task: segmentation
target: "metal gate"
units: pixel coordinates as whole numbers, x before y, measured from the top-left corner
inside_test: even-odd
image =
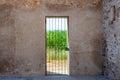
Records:
[[[69,68],[68,63],[68,47],[67,49],[68,43],[68,17],[46,17],[46,71],[47,75],[68,75],[68,68],[69,70],[68,66]]]

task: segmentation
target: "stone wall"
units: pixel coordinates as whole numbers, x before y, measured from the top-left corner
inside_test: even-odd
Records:
[[[103,3],[104,7],[103,8],[103,14],[104,12],[103,19],[103,23],[105,35],[104,36],[106,40],[104,44],[105,44],[105,54],[106,52],[105,57],[105,75],[107,75],[110,79],[111,80],[119,80],[120,78],[120,1],[118,0],[104,0]]]
[[[71,0],[67,1],[67,2],[63,0],[50,0],[52,1],[46,0],[41,0],[41,1],[37,3],[35,1],[35,6],[31,3],[27,5],[22,5],[22,3],[20,3],[21,5],[16,6],[10,2],[4,3],[0,5],[1,6],[0,11],[0,34],[1,32],[0,37],[3,37],[1,38],[0,39],[0,57],[1,55],[0,62],[0,70],[1,75],[45,75],[45,17],[48,16],[69,16],[69,45],[70,49],[69,56],[69,64],[68,62],[69,67],[69,71],[70,75],[101,75],[102,73],[102,58],[103,39],[102,20],[102,11],[101,4],[97,5],[88,2],[86,6],[84,4],[84,7],[79,7],[82,5],[77,3],[81,2],[78,0],[75,1]],[[6,6],[8,7],[3,7],[7,5],[13,6],[12,7]],[[5,58],[1,56],[5,54]],[[7,62],[8,63],[4,64],[6,60]],[[5,68],[1,67],[5,65]],[[2,73],[2,69],[3,71],[5,73]],[[12,0],[15,1],[19,1],[17,0]],[[32,5],[32,7],[29,6]],[[4,58],[4,60],[1,59]],[[60,1],[59,3],[57,2]],[[7,69],[8,71],[5,70]]]

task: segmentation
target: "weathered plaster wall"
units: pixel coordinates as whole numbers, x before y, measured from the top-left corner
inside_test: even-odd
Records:
[[[79,0],[77,1],[70,0],[66,2],[63,0],[50,0],[52,1],[46,0],[42,0],[39,5],[34,7],[29,7],[30,4],[21,7],[21,6],[14,7],[10,16],[10,18],[13,18],[13,23],[6,23],[11,26],[10,29],[11,30],[9,33],[9,28],[5,28],[7,27],[7,25],[2,26],[2,24],[7,22],[8,19],[0,23],[1,29],[1,27],[6,29],[6,33],[3,29],[0,33],[1,38],[2,36],[2,32],[8,34],[2,37],[6,40],[5,36],[9,35],[13,36],[12,44],[11,42],[10,43],[11,45],[4,43],[4,41],[1,41],[0,46],[0,51],[6,51],[5,48],[3,50],[3,46],[7,47],[10,46],[6,53],[2,53],[9,57],[9,56],[13,56],[10,58],[15,60],[11,62],[10,63],[10,64],[14,62],[14,67],[12,71],[8,71],[12,73],[7,73],[4,68],[4,73],[0,73],[4,75],[5,75],[6,72],[8,76],[9,75],[45,75],[45,16],[69,16],[69,40],[70,54],[69,52],[70,58],[69,62],[70,66],[70,75],[98,75],[102,74],[102,45],[103,43],[102,38],[103,40],[102,31],[102,13],[101,5],[97,5],[89,4],[81,8],[81,4],[78,4]],[[9,62],[8,57],[4,59]],[[4,15],[0,15],[1,18],[2,16],[5,20]],[[0,8],[0,14],[3,12]],[[12,40],[8,40],[5,42],[7,42],[11,41]],[[8,51],[12,49],[13,49],[12,52]],[[12,67],[6,66],[10,69]],[[7,6],[5,9],[9,9]],[[2,64],[0,62],[0,68]],[[1,62],[4,60],[0,60]],[[7,2],[10,4],[12,3]],[[11,21],[12,20],[8,21],[11,22]],[[1,52],[0,55],[2,55]],[[11,36],[10,39],[12,38]]]
[[[119,80],[120,78],[120,1],[118,0],[104,0],[104,4],[103,2],[104,7],[103,7],[104,9],[103,10],[104,14],[103,18],[104,26],[103,24],[104,28],[106,41],[105,42],[106,45],[105,46],[106,50],[104,51],[106,52],[105,59],[105,75],[107,75],[110,79],[111,80]]]
[[[13,12],[12,14],[13,10],[13,6],[12,5],[4,4],[2,5],[0,5],[0,75],[4,74],[9,73],[11,72],[12,74],[12,70],[13,70],[15,66],[14,66],[15,64],[14,63],[15,47],[15,32],[14,34],[15,28],[14,24],[15,22],[13,18]]]
[[[33,75],[31,74],[38,75],[44,75],[45,73],[45,33],[44,31],[45,27],[43,26],[44,22],[44,16],[42,16],[42,12],[39,12],[42,10],[38,9],[40,10],[25,11],[19,10],[15,10],[15,15],[16,15],[15,19],[16,23],[15,21],[16,35],[16,54],[15,58],[18,62],[16,72],[17,72],[23,75],[23,74],[26,75],[24,74],[30,75],[28,74]]]

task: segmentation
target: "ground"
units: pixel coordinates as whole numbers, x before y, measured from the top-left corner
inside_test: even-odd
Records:
[[[68,75],[68,68],[67,61],[65,60],[50,60],[52,61],[47,61],[47,73],[50,74],[59,74]]]
[[[52,76],[38,77],[40,76],[32,77],[18,77],[20,76],[14,77],[12,77],[8,76],[10,77],[4,76],[2,77],[0,77],[0,80],[108,80],[106,77],[102,76]]]

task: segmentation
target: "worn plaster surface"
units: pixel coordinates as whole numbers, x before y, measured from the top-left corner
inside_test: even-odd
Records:
[[[14,68],[14,62],[15,48],[15,32],[14,34],[15,28],[14,23],[15,23],[14,19],[12,15],[13,7],[11,5],[3,4],[4,5],[0,5],[0,38],[1,36],[0,40],[1,44],[0,42],[0,74],[6,74],[8,72],[12,72],[12,71]]]
[[[66,2],[63,0],[50,0],[52,1],[47,0],[43,0],[39,2],[39,0],[32,4],[32,3],[25,5],[27,4],[20,5],[20,4],[16,6],[14,5],[18,3],[13,4],[9,1],[5,3],[4,0],[0,5],[0,57],[0,74],[3,75],[45,75],[45,23],[45,17],[48,16],[69,16],[69,45],[70,49],[69,56],[69,64],[68,62],[69,67],[70,75],[101,75],[102,73],[102,48],[103,43],[102,16],[102,10],[101,5],[94,5],[91,3],[83,7],[82,8],[80,4],[78,4],[79,0],[75,1],[71,0]]]

